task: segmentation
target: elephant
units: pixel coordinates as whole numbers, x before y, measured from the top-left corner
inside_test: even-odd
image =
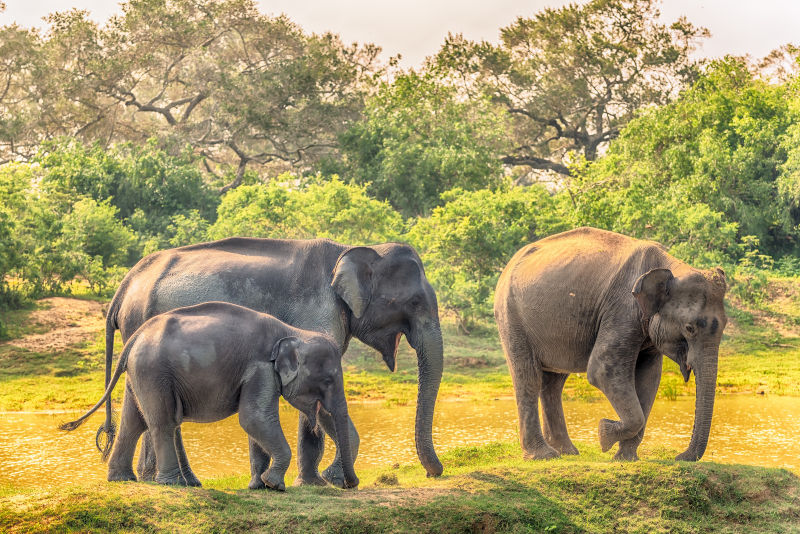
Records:
[[[694,462],[702,457],[707,447],[714,405],[719,346],[727,320],[724,308],[726,280],[722,269],[700,271],[669,255],[660,244],[594,228],[582,227],[542,239],[519,249],[503,270],[496,288],[494,311],[501,340],[511,375],[518,408],[520,440],[525,459],[543,459],[578,453],[567,432],[561,397],[569,373],[587,373],[588,382],[603,392],[621,420],[602,419],[599,424],[600,446],[605,453],[617,442],[621,443],[615,460],[635,460],[660,381],[664,354],[677,363],[686,382],[695,372],[696,394],[694,427],[689,447],[675,459]],[[543,429],[540,425],[538,403],[542,399]]]
[[[210,302],[176,309],[149,319],[128,339],[109,385],[99,403],[77,420],[61,425],[61,430],[74,430],[106,402],[123,372],[128,371],[118,438],[109,461],[108,481],[136,480],[133,470],[133,457],[139,437],[147,428],[152,434],[157,466],[156,483],[199,486],[182,449],[176,448],[175,435],[183,421],[214,422],[238,413],[241,426],[271,459],[269,467],[258,475],[267,488],[285,491],[284,477],[291,458],[291,450],[280,427],[278,398],[282,396],[307,417],[311,426],[316,427],[317,413],[323,410],[332,416],[338,448],[341,452],[345,487],[352,488],[358,485],[350,451],[347,406],[345,398],[340,350],[328,336],[292,327],[269,315],[224,302]]]
[[[429,476],[439,476],[444,469],[433,447],[432,428],[434,408],[442,374],[443,350],[436,295],[425,275],[421,260],[413,248],[405,244],[387,243],[370,246],[348,246],[327,239],[289,240],[236,237],[152,253],[139,261],[123,279],[109,306],[106,318],[106,385],[110,378],[115,330],[119,329],[124,343],[149,318],[173,309],[209,301],[228,302],[270,314],[292,326],[330,335],[343,354],[353,336],[380,352],[388,368],[394,372],[398,345],[403,334],[416,351],[418,363],[418,391],[415,430],[415,443],[418,456]],[[298,476],[294,483],[324,485],[326,481],[341,487],[344,481],[339,450],[331,465],[320,475],[318,468],[324,449],[324,434],[315,431],[301,412],[298,435]],[[250,440],[252,487],[261,486],[260,474],[266,466],[267,458],[256,442]],[[138,468],[140,479],[152,478],[154,471],[153,457],[146,432]],[[112,433],[111,402],[106,403],[106,421],[97,433]],[[352,456],[356,458],[359,442],[358,434],[350,421]],[[321,413],[320,425],[326,433],[333,434],[333,422]],[[179,429],[175,443],[182,445]]]

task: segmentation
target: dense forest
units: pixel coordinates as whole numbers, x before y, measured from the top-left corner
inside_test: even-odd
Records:
[[[324,237],[351,244],[404,240],[418,249],[443,307],[455,314],[464,330],[491,315],[491,299],[499,272],[514,252],[525,243],[575,226],[590,225],[661,242],[675,255],[698,267],[722,265],[741,299],[758,301],[770,272],[800,275],[800,52],[790,44],[761,59],[732,57],[696,61],[691,52],[709,33],[683,19],[664,25],[655,0],[598,0],[522,16],[500,29],[498,42],[472,42],[454,33],[417,69],[401,70],[395,58],[383,62],[378,46],[344,43],[334,34],[309,34],[286,17],[261,14],[252,0],[128,0],[119,15],[99,26],[78,9],[50,15],[46,32],[11,24],[0,27],[0,307],[14,307],[25,299],[66,292],[79,279],[100,295],[112,292],[130,265],[154,250],[236,235],[290,238]]]

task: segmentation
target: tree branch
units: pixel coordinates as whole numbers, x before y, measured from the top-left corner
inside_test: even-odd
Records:
[[[546,159],[533,156],[505,156],[501,158],[502,163],[509,165],[526,165],[535,169],[548,170],[553,171],[568,176],[573,176],[566,166],[560,163],[551,161]]]

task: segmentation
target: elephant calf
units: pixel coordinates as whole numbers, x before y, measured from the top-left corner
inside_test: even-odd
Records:
[[[61,430],[74,430],[107,400],[121,375],[127,369],[127,380],[119,432],[109,463],[108,481],[136,480],[132,466],[136,443],[145,430],[149,430],[154,440],[157,473],[156,481],[164,484],[201,485],[190,469],[183,449],[175,445],[175,433],[183,421],[211,422],[220,420],[238,412],[241,426],[271,459],[269,467],[250,486],[285,490],[284,477],[291,458],[291,451],[279,424],[278,401],[281,395],[308,418],[314,428],[319,409],[327,410],[334,422],[335,438],[342,460],[346,487],[356,487],[359,481],[355,474],[349,439],[347,406],[345,401],[340,351],[328,336],[292,327],[269,315],[228,303],[210,302],[163,313],[146,321],[127,342],[108,388],[99,402],[81,418],[61,426]]]
[[[536,241],[517,252],[501,274],[496,291],[494,311],[512,377],[518,405],[521,442],[526,458],[548,458],[577,452],[568,435],[560,396],[569,373],[586,373],[590,383],[603,391],[621,420],[601,419],[599,429],[601,449],[606,452],[617,442],[621,443],[616,459],[635,460],[660,380],[664,354],[676,362],[687,382],[692,371],[696,376],[696,403],[694,429],[688,449],[676,458],[680,460],[699,460],[706,449],[713,412],[719,344],[727,321],[724,309],[725,275],[720,269],[700,271],[669,255],[660,244],[592,228],[580,228]],[[544,434],[539,419],[538,400],[542,402]]]

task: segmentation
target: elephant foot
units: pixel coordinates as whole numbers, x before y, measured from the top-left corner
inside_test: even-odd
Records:
[[[254,490],[258,490],[267,489],[266,484],[262,480],[260,475],[253,475],[248,485],[248,489]]]
[[[159,484],[168,485],[183,486],[187,486],[187,483],[183,476],[179,472],[174,474],[166,474],[158,473],[155,478],[155,482]]]
[[[140,461],[137,467],[138,477],[140,481],[156,481],[157,474],[156,470],[155,459],[152,463],[148,461]]]
[[[137,481],[137,478],[131,469],[125,470],[112,470],[110,469],[107,476],[107,480],[110,482]]]
[[[688,450],[678,455],[675,459],[677,461],[683,461],[696,462],[701,458],[697,454],[692,451]]]
[[[300,475],[294,480],[293,485],[296,486],[327,486],[327,482],[319,474],[315,473],[314,475]]]
[[[617,435],[617,429],[619,425],[619,422],[610,420],[605,418],[600,420],[599,427],[599,434],[601,449],[604,452],[608,452],[618,440]]]
[[[545,439],[546,443],[563,455],[578,455],[579,453],[577,449],[574,445],[568,438],[565,440],[557,440],[550,438],[549,439],[546,435]]]
[[[562,445],[559,447],[554,447],[563,455],[579,455],[578,449],[570,441],[570,443]]]
[[[321,475],[323,479],[332,485],[339,488],[345,488],[345,482],[343,470],[340,464],[338,462],[331,464],[328,468],[323,471]]]
[[[285,485],[284,481],[283,476],[278,474],[270,469],[269,469],[261,475],[261,479],[267,488],[277,491],[285,492]]]
[[[639,459],[638,455],[636,451],[631,451],[620,448],[613,458],[614,461],[638,461]]]
[[[192,487],[202,487],[201,483],[193,473],[190,473],[190,474],[189,478],[184,475],[184,479],[187,486]]]
[[[550,446],[546,444],[538,448],[533,451],[526,451],[523,456],[524,459],[529,460],[543,460],[552,459],[560,457],[560,454],[557,450]]]

